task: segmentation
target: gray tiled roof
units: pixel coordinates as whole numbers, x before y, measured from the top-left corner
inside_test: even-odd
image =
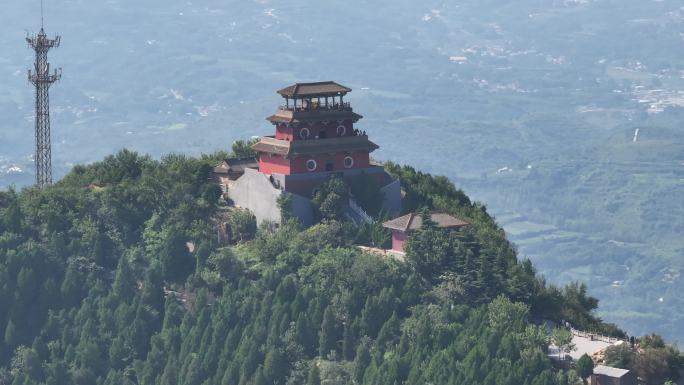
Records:
[[[617,368],[601,365],[597,365],[594,369],[593,373],[599,375],[603,375],[615,378],[619,378],[624,376],[630,372],[629,370]]]
[[[254,168],[258,167],[258,161],[254,158],[227,158],[220,164],[214,168],[214,172],[218,173],[239,172],[244,172],[244,168]]]
[[[410,213],[383,223],[383,226],[387,228],[406,232],[418,229],[422,227],[422,219],[420,215],[416,213]],[[438,228],[459,228],[468,225],[470,223],[445,213],[431,213],[431,220],[435,222]]]
[[[278,91],[277,92],[283,96],[290,97],[322,96],[328,96],[341,94],[345,94],[351,91],[351,89],[341,85],[332,81],[323,81],[325,82],[298,83],[291,85]]]

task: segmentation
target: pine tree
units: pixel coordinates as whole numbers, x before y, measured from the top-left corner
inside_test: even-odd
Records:
[[[4,342],[6,347],[10,348],[14,348],[19,342],[20,338],[19,333],[15,324],[13,320],[10,319],[5,329],[4,336]]]
[[[136,281],[129,263],[126,257],[121,257],[119,261],[116,272],[115,278],[112,289],[115,295],[123,302],[130,302],[135,294],[136,286]]]
[[[98,233],[95,238],[95,240],[91,252],[91,257],[99,266],[109,267],[109,264],[111,256],[109,255],[110,251],[108,246],[111,242],[107,236],[103,234],[97,229]]]
[[[183,281],[192,271],[195,265],[195,260],[190,254],[186,245],[185,235],[183,231],[174,227],[165,229],[162,233],[164,237],[162,241],[159,258],[162,264],[162,271],[165,278],[174,281]]]
[[[287,373],[287,362],[281,350],[276,347],[272,347],[266,354],[263,370],[263,374],[269,384],[280,384]]]
[[[307,381],[306,385],[321,385],[320,372],[317,361],[313,361],[310,366],[310,369],[308,374]]]
[[[241,377],[245,377],[249,378],[256,371],[260,359],[257,345],[252,341],[249,345],[248,352],[242,363],[242,365],[240,373]]]
[[[120,335],[113,340],[109,350],[109,361],[111,366],[116,369],[122,369],[129,363],[132,356],[132,352],[130,348],[125,345],[124,338]]]
[[[585,385],[587,384],[587,378],[593,373],[594,365],[593,361],[590,356],[585,353],[578,359],[575,370]]]
[[[228,366],[221,380],[220,385],[232,385],[238,382],[240,374],[240,369],[237,360],[233,360]]]
[[[78,270],[78,267],[71,263],[67,268],[65,276],[60,289],[61,295],[65,307],[70,307],[79,303],[84,294],[83,280],[81,274]]]
[[[495,277],[492,265],[492,258],[485,252],[480,254],[479,269],[478,268],[476,286],[482,289],[482,295],[480,301],[483,302],[487,302],[491,298],[491,294],[500,292],[498,281]]]
[[[159,385],[179,385],[179,363],[177,357],[173,354],[168,360],[160,380]]]
[[[140,298],[142,303],[143,304],[149,307],[154,311],[161,314],[164,308],[165,302],[163,287],[164,287],[164,283],[162,273],[162,265],[155,261],[150,264],[148,269],[146,270]]]
[[[42,362],[39,356],[36,351],[32,348],[24,349],[22,358],[24,367],[24,371],[31,380],[36,381],[41,381],[43,378],[43,373]]]
[[[17,284],[16,291],[19,297],[16,299],[20,302],[29,303],[35,300],[38,296],[38,283],[36,279],[36,275],[33,269],[29,267],[25,267],[20,270],[17,279]]]
[[[353,369],[353,378],[356,384],[362,384],[363,380],[364,374],[371,362],[371,356],[370,352],[368,339],[364,339],[359,345],[357,349]]]
[[[294,340],[298,343],[304,348],[304,352],[310,357],[314,355],[316,350],[316,342],[314,332],[308,317],[305,313],[299,313],[297,320],[295,323],[295,331]]]
[[[65,257],[67,252],[67,246],[63,234],[56,232],[52,232],[50,239],[49,245],[49,249],[59,258]]]
[[[73,370],[72,373],[72,385],[91,385],[96,383],[96,376],[90,368],[85,368],[81,367]]]
[[[321,329],[319,335],[319,357],[324,358],[332,351],[336,351],[337,345],[337,339],[336,322],[334,312],[331,306],[328,306],[324,312],[323,321],[321,325]]]
[[[344,325],[343,337],[342,344],[342,351],[343,359],[348,360],[353,360],[354,356],[354,336],[351,323],[351,320],[347,319]]]
[[[15,196],[5,211],[4,218],[4,225],[8,231],[15,233],[21,233],[23,218],[24,217],[18,201]]]
[[[262,367],[260,366],[257,370],[255,374],[253,384],[256,385],[269,385],[269,382],[263,372],[264,372]]]
[[[398,317],[396,313],[397,312],[393,312],[391,317],[385,323],[381,329],[378,335],[376,342],[378,348],[384,350],[395,343],[395,339],[399,336],[400,331],[399,329],[400,325]]]
[[[196,385],[201,383],[204,377],[204,374],[201,369],[201,364],[198,355],[193,353],[191,359],[190,363],[186,371],[185,378],[182,385]]]
[[[120,385],[124,384],[124,379],[123,374],[119,371],[110,371],[107,376],[104,382],[104,385]]]

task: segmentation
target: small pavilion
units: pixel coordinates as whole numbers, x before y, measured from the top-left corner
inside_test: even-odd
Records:
[[[383,227],[390,229],[392,233],[392,251],[403,253],[406,241],[410,233],[421,228],[424,223],[420,214],[413,212],[388,221],[383,223]],[[470,224],[466,221],[445,213],[434,212],[430,214],[430,218],[435,224],[437,228],[458,230]]]

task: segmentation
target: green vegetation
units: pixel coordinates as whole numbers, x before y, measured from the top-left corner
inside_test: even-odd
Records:
[[[259,153],[252,149],[252,145],[256,144],[259,139],[252,139],[250,140],[236,140],[232,145],[232,156],[239,158],[257,158]]]
[[[659,335],[647,335],[636,341],[636,345],[624,344],[611,346],[606,349],[604,360],[607,365],[625,369],[630,369],[635,371],[639,377],[649,384],[660,384],[669,379],[676,379],[677,373],[684,362],[684,357],[675,347],[667,345]]]
[[[588,383],[587,378],[593,374],[594,364],[592,359],[587,354],[583,354],[578,360],[576,366],[576,371],[578,375],[582,380],[585,385]]]
[[[252,213],[244,209],[234,209],[230,215],[231,237],[242,242],[253,238],[257,230],[257,226],[256,219]]]
[[[330,220],[343,217],[343,209],[349,198],[349,189],[341,177],[332,176],[322,183],[312,198],[312,202],[317,212],[319,220],[321,219]]]
[[[428,225],[409,240],[408,264],[363,253],[352,244],[359,230],[335,217],[333,209],[324,221],[306,230],[290,219],[277,228],[263,225],[252,239],[230,246],[219,245],[210,220],[217,212],[218,190],[206,180],[219,155],[194,159],[173,155],[158,161],[126,151],[89,166],[78,166],[58,184],[44,190],[29,189],[0,193],[0,310],[0,327],[4,332],[0,347],[0,384],[100,385],[327,384],[567,384],[577,378],[575,372],[555,369],[546,352],[548,335],[533,320],[562,318],[593,329],[607,328],[593,313],[598,303],[578,284],[561,289],[547,286],[528,261],[517,261],[515,249],[482,205],[473,203],[444,178],[436,178],[407,167],[389,166],[404,182],[408,210],[417,207],[449,211],[471,222],[471,230],[453,238]],[[671,349],[659,340],[649,338],[648,349]]]
[[[606,349],[604,357],[604,361],[606,365],[613,367],[625,369],[630,369],[633,353],[633,349],[630,345],[624,344],[619,345],[611,346]]]
[[[576,348],[572,341],[573,340],[573,336],[571,331],[565,328],[561,327],[553,330],[550,337],[551,342],[558,348],[559,358],[565,358],[565,355],[572,352]],[[563,356],[560,354],[563,353]]]

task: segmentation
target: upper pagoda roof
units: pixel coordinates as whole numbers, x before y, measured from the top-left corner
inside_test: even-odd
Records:
[[[410,213],[403,216],[384,222],[383,227],[394,230],[397,230],[405,233],[414,230],[420,229],[422,226],[422,217],[416,213]],[[434,212],[430,214],[432,221],[435,222],[438,228],[459,228],[468,225],[470,223],[445,213]]]
[[[282,89],[277,92],[284,97],[293,98],[299,98],[321,96],[343,95],[351,91],[351,89],[332,81],[325,81],[323,82],[301,83],[296,83]]]

